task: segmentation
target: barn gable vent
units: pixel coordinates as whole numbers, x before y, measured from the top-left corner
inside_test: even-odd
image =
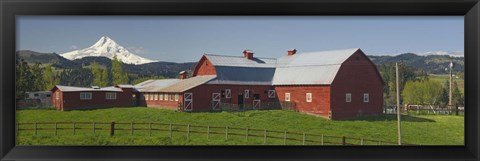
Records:
[[[243,53],[244,53],[244,57],[250,60],[253,60],[253,56],[254,52],[251,50],[244,50]]]

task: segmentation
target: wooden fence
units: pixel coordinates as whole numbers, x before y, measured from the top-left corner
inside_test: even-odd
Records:
[[[263,140],[263,144],[268,144],[269,140],[274,139],[282,141],[284,145],[292,144],[303,145],[398,145],[397,142],[359,138],[318,134],[303,133],[297,132],[272,130],[252,128],[243,128],[224,126],[208,126],[184,124],[147,123],[121,122],[123,123],[111,122],[36,122],[32,123],[16,123],[16,133],[18,136],[20,131],[31,131],[32,135],[36,135],[41,131],[54,131],[54,135],[58,135],[58,131],[71,131],[68,133],[75,135],[80,132],[90,132],[94,134],[101,132],[106,133],[108,132],[111,137],[115,136],[120,131],[126,131],[130,135],[135,135],[135,132],[143,131],[144,135],[152,136],[152,133],[159,131],[167,132],[168,137],[173,138],[175,134],[182,133],[186,134],[187,139],[190,139],[191,134],[204,134],[207,140],[214,136],[217,137],[224,137],[225,140],[233,140],[231,136],[239,136],[243,137],[247,143],[251,138],[255,138]],[[415,144],[410,144],[402,143],[402,145],[413,145]]]

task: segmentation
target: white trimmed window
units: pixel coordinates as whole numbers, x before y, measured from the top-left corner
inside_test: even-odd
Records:
[[[149,94],[150,98],[148,99],[153,100],[154,100],[154,94]]]
[[[59,100],[60,96],[59,92],[57,90],[56,95],[56,100]]]
[[[164,100],[167,101],[168,101],[169,97],[167,93],[164,93]]]
[[[290,99],[290,93],[285,93],[285,101],[288,101],[289,103]]]
[[[306,102],[312,102],[312,93],[306,93]]]
[[[179,94],[175,94],[175,101],[178,101],[179,99]]]
[[[162,93],[160,93],[159,98],[160,96],[159,100],[163,100],[164,96],[164,94]]]
[[[247,88],[244,92],[244,98],[249,98],[249,93],[250,93],[248,89]]]
[[[109,100],[113,100],[117,99],[117,93],[115,92],[106,92],[106,99]]]
[[[346,102],[351,102],[351,93],[346,93]]]
[[[268,98],[275,98],[276,96],[275,90],[268,90]]]
[[[369,101],[369,93],[364,93],[364,98],[363,99],[364,103],[368,103]]]
[[[145,94],[144,97],[145,95],[145,100],[149,100],[149,94]]]
[[[158,93],[154,95],[154,100],[158,100]]]
[[[173,100],[174,95],[172,94],[170,94],[170,101],[174,101]]]
[[[91,100],[92,98],[92,93],[90,92],[81,92],[80,95],[80,99],[83,100]]]
[[[231,90],[229,89],[225,89],[225,98],[231,98]]]

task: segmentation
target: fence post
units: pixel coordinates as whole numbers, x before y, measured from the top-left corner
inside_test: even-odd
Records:
[[[57,122],[55,122],[55,135],[57,135]]]
[[[228,140],[228,126],[226,126],[225,133],[225,140]]]
[[[342,145],[346,145],[346,137],[344,136],[342,136]]]
[[[187,127],[187,139],[190,139],[190,124],[188,124]]]
[[[207,129],[207,140],[209,140],[210,132],[210,126],[208,124]]]
[[[134,131],[133,122],[131,122],[131,123],[131,134],[132,136]]]
[[[37,122],[35,122],[34,125],[34,134],[37,135]]]
[[[115,127],[115,122],[111,122],[110,132],[110,136],[113,137],[114,135],[114,133],[115,129],[114,131]]]
[[[287,131],[285,129],[284,136],[284,145],[286,145],[287,141]]]
[[[93,134],[95,134],[95,122],[93,122]]]
[[[76,132],[76,122],[73,122],[73,133],[75,136]]]
[[[149,136],[151,136],[151,127],[152,123],[150,121],[149,126]]]
[[[361,145],[364,145],[364,140],[365,139],[361,138]]]
[[[172,140],[172,123],[170,123],[169,127],[170,137]]]
[[[324,145],[324,135],[322,133],[321,138],[321,145]]]
[[[262,143],[266,144],[267,138],[267,131],[268,130],[264,129],[264,142]]]
[[[303,136],[303,141],[302,145],[305,145],[306,139],[306,133],[304,131]]]
[[[246,131],[246,140],[248,143],[248,140],[249,130],[247,126]]]

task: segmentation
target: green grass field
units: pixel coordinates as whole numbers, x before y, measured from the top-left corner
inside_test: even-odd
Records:
[[[298,132],[305,132],[311,134],[318,134],[353,137],[378,140],[391,141],[395,142],[397,138],[396,117],[392,115],[364,118],[352,120],[335,121],[291,111],[274,110],[264,111],[229,112],[207,113],[189,113],[158,109],[139,107],[133,108],[117,108],[77,111],[33,110],[17,110],[17,122],[123,122],[151,122],[234,127],[243,128],[251,128]],[[34,131],[20,131],[17,140],[17,145],[259,145],[263,144],[263,138],[252,138],[246,141],[244,136],[232,136],[226,141],[224,135],[211,135],[208,141],[205,134],[191,134],[190,139],[183,133],[173,133],[173,139],[169,139],[169,133],[157,131],[150,136],[146,131],[135,131],[135,135],[130,135],[129,131],[116,132],[114,137],[110,137],[108,131],[99,131],[93,134],[91,130],[78,131],[74,136],[71,130],[59,130],[56,137],[53,131],[38,131],[37,135],[33,135]],[[403,142],[414,144],[429,145],[464,145],[464,116],[422,115],[420,116],[404,116],[402,124]],[[283,144],[283,139],[269,139],[267,145]],[[301,145],[301,142],[288,141],[288,145]],[[59,125],[60,128],[72,125]],[[39,129],[47,125],[38,125]],[[246,134],[243,130],[237,132]],[[217,129],[219,133],[224,129]],[[183,129],[186,127],[174,127]]]
[[[437,81],[443,85],[444,85],[446,81],[449,81],[449,75],[447,74],[431,74],[427,77],[432,80]],[[464,91],[464,79],[458,78],[453,77],[453,80],[457,82],[458,87],[463,95]]]

